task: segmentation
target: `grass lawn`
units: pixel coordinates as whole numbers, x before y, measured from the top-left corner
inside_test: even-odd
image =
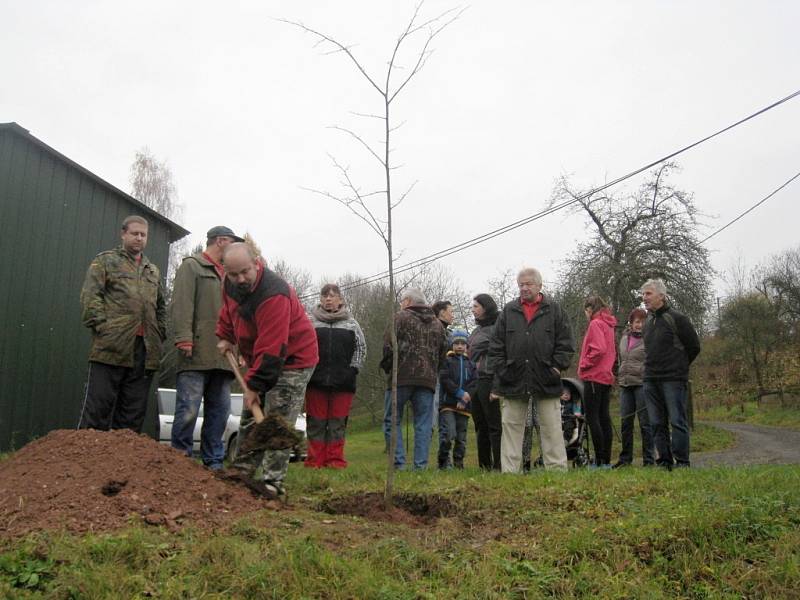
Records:
[[[289,474],[290,507],[279,511],[262,510],[214,534],[186,528],[175,535],[164,529],[136,525],[112,534],[76,536],[53,533],[36,535],[21,541],[0,543],[0,598],[410,598],[665,597],[800,597],[800,467],[776,466],[687,470],[669,473],[656,469],[632,468],[620,471],[535,472],[525,477],[481,472],[472,466],[462,471],[399,472],[396,479],[396,493],[432,497],[450,503],[450,515],[418,524],[384,522],[321,511],[325,502],[383,489],[385,457],[381,432],[367,431],[350,435],[346,451],[351,467],[342,471],[314,471],[292,464]],[[468,464],[474,465],[474,447],[469,447]],[[699,430],[696,439],[708,437]]]
[[[708,421],[720,421],[739,422],[788,428],[800,431],[800,409],[770,405],[759,405],[754,401],[749,401],[739,404],[735,404],[728,406],[722,405],[706,408],[696,414],[696,418]]]

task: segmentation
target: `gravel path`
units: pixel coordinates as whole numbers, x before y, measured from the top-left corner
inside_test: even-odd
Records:
[[[719,452],[695,453],[691,455],[692,466],[744,465],[769,464],[800,464],[800,431],[741,423],[711,422],[708,425],[733,432],[736,436],[736,441],[731,448]]]

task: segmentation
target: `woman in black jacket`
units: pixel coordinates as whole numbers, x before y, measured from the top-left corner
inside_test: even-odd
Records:
[[[500,471],[501,467],[500,460],[500,449],[502,429],[500,403],[489,399],[492,385],[492,375],[486,375],[486,356],[490,340],[498,314],[498,308],[493,298],[487,294],[478,294],[473,298],[472,313],[478,326],[471,334],[468,340],[468,355],[478,368],[478,380],[472,404],[472,415],[475,427],[479,466],[483,469]]]
[[[329,283],[323,286],[320,296],[320,304],[314,308],[310,316],[317,335],[319,350],[319,362],[307,386],[306,399],[308,450],[305,466],[319,468],[323,467],[342,468],[348,466],[344,456],[345,435],[346,425],[356,388],[357,374],[362,367],[366,356],[365,338],[359,325],[346,307],[338,286]]]

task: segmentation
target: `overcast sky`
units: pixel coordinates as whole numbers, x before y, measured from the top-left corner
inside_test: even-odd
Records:
[[[348,271],[368,275],[385,270],[385,252],[377,236],[339,204],[303,191],[304,187],[336,191],[338,179],[327,156],[334,153],[366,190],[381,178],[374,159],[330,125],[358,128],[371,143],[381,138],[374,124],[349,114],[380,112],[382,101],[342,54],[325,55],[310,36],[274,18],[299,20],[348,44],[372,74],[384,68],[395,39],[414,10],[411,1],[307,2],[61,2],[0,0],[0,122],[16,121],[41,140],[125,191],[135,150],[145,146],[171,166],[185,213],[182,223],[197,244],[212,225],[227,224],[238,233],[251,232],[269,259],[282,258],[322,279]],[[406,121],[394,138],[397,191],[418,180],[414,191],[396,212],[396,244],[405,263],[542,210],[559,175],[571,174],[575,186],[585,188],[616,178],[721,128],[800,88],[800,3],[794,1],[528,2],[476,2],[434,42],[434,56],[393,104],[397,122]],[[682,170],[672,182],[693,193],[709,233],[758,201],[800,170],[800,97],[678,158]],[[484,291],[486,280],[507,267],[538,266],[548,281],[555,280],[559,262],[587,231],[581,215],[560,213],[443,260],[470,292]],[[798,243],[800,179],[708,243],[716,269],[725,270],[741,255],[750,265]],[[428,0],[422,15],[431,16],[458,4]],[[641,176],[628,184],[632,190],[644,181]]]

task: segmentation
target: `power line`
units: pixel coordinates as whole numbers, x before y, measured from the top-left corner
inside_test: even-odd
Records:
[[[800,171],[765,197],[729,222],[715,231],[699,242],[701,245],[724,230],[742,218],[776,194],[800,176]]]
[[[598,192],[605,190],[702,144],[800,95],[800,89],[791,94],[737,121],[730,125],[624,175],[613,180],[582,195],[534,214],[455,245],[397,267],[393,273],[399,274],[428,264],[469,248],[514,230],[565,208]],[[343,291],[377,282],[388,277],[389,271],[388,270],[357,280],[342,288]],[[311,298],[313,294],[303,296],[303,298]]]

